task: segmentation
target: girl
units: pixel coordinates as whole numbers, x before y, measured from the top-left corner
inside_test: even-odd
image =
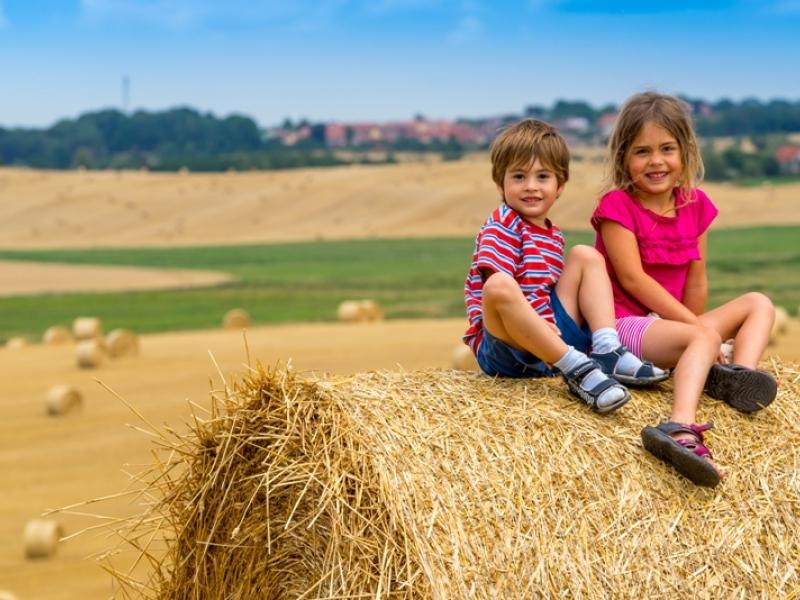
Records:
[[[698,145],[687,110],[678,98],[650,92],[631,97],[621,109],[609,145],[609,187],[615,188],[603,196],[592,217],[597,249],[604,255],[614,291],[617,326],[621,340],[635,354],[663,368],[674,368],[674,394],[670,421],[642,429],[643,446],[697,484],[714,487],[722,477],[703,441],[703,432],[711,428],[711,424],[695,425],[695,414],[702,391],[744,412],[753,412],[771,403],[778,387],[771,375],[755,368],[767,344],[775,313],[771,301],[761,293],[748,293],[706,313],[707,288],[706,263],[707,229],[717,214],[717,208],[695,184],[702,178],[703,167]],[[721,340],[735,338],[733,364],[725,364],[720,355]]]

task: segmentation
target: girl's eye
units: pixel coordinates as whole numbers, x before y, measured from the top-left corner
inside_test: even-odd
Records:
[[[647,150],[643,148],[639,148],[634,151],[634,154],[638,156],[642,156],[647,154]]]

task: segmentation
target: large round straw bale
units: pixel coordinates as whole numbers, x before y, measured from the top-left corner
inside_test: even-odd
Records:
[[[340,303],[337,309],[337,317],[340,322],[358,322],[362,320],[362,309],[359,301],[347,300]]]
[[[360,307],[362,320],[369,321],[379,321],[383,319],[383,311],[381,305],[375,301],[370,299],[365,299],[360,301]]]
[[[64,534],[63,528],[57,521],[49,519],[34,519],[27,522],[24,532],[24,540],[25,556],[28,558],[46,558],[52,556],[56,551],[60,539]]]
[[[72,341],[72,335],[67,327],[60,326],[50,326],[45,332],[43,336],[43,343],[50,345],[55,345],[67,343]]]
[[[139,354],[139,340],[136,334],[126,329],[114,329],[105,337],[105,344],[108,354],[112,358],[117,358],[127,356],[134,356]]]
[[[82,368],[92,368],[100,366],[105,359],[106,353],[103,341],[98,339],[86,339],[77,343],[76,347],[76,351],[78,366]]]
[[[224,316],[223,321],[223,327],[226,329],[242,329],[250,327],[251,323],[250,315],[246,310],[239,308],[230,309]]]
[[[103,333],[101,321],[98,317],[77,317],[73,323],[73,334],[76,340],[84,340],[94,338],[102,337]]]
[[[716,423],[705,439],[727,476],[717,489],[697,487],[641,447],[641,427],[668,418],[673,390],[669,388],[637,391],[636,399],[611,418],[601,418],[568,392],[561,378],[503,379],[445,369],[416,372],[374,372],[324,379],[303,379],[287,370],[254,370],[214,404],[210,420],[194,420],[190,431],[158,439],[159,455],[148,477],[148,496],[155,499],[122,535],[135,546],[145,539],[165,549],[145,586],[160,598],[338,598],[473,599],[572,598],[789,598],[800,586],[800,517],[797,505],[797,466],[800,462],[800,364],[764,363],[780,381],[776,411],[769,408],[753,419],[743,419],[722,402],[701,402],[697,420]],[[121,569],[119,584],[132,587],[127,569]]]
[[[0,590],[0,600],[18,600],[17,596],[12,593],[9,591],[4,590]]]
[[[466,371],[475,371],[480,369],[474,354],[468,345],[462,343],[455,347],[452,354],[452,367],[457,370]]]
[[[23,337],[17,336],[8,339],[6,343],[6,347],[10,349],[19,349],[28,345],[27,339]]]
[[[82,395],[76,388],[70,385],[60,384],[50,388],[47,395],[47,413],[50,415],[62,415],[80,407],[82,400]]]

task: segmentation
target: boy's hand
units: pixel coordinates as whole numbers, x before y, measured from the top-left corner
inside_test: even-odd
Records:
[[[553,323],[549,321],[546,321],[548,326],[560,337],[561,333],[557,326]]]

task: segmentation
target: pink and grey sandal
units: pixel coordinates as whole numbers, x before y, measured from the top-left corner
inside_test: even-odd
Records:
[[[673,465],[677,471],[699,486],[713,487],[717,485],[721,479],[720,474],[710,461],[713,457],[710,451],[703,443],[703,432],[712,428],[713,424],[690,424],[686,425],[674,422],[664,422],[655,427],[647,426],[641,431],[641,438],[645,449],[658,458]],[[693,439],[674,439],[673,434],[686,434],[691,435]]]

